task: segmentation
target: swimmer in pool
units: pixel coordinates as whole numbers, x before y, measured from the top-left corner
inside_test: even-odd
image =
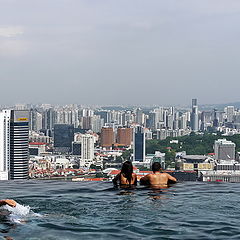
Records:
[[[0,200],[0,206],[7,205],[9,205],[11,207],[16,207],[16,203],[17,204],[14,200],[10,199],[3,199],[5,200]]]
[[[116,176],[113,180],[114,185],[117,185],[119,183],[120,186],[126,186],[137,185],[137,176],[134,172],[133,174],[133,166],[131,162],[129,161],[125,161],[122,166],[121,171],[120,173],[116,175]]]
[[[162,172],[161,165],[160,163],[156,162],[155,161],[152,165],[152,171],[154,172],[145,176],[140,179],[140,184],[145,185],[147,185],[159,187],[167,187],[169,183],[176,183],[177,181],[178,180],[170,175],[170,174]]]

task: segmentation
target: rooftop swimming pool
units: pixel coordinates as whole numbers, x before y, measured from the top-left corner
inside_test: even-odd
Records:
[[[178,183],[167,189],[159,190],[146,188],[141,186],[131,190],[114,189],[111,183],[103,182],[76,182],[54,181],[38,181],[30,180],[25,182],[0,182],[1,192],[1,199],[13,198],[20,204],[14,209],[8,207],[8,211],[13,211],[10,215],[6,215],[6,210],[2,209],[0,219],[0,239],[16,239],[33,240],[42,239],[46,240],[63,239],[186,239],[240,239],[240,229],[239,225],[240,213],[240,183],[218,183],[188,182]]]

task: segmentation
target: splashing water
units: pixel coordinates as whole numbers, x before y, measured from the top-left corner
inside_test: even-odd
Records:
[[[16,223],[20,223],[24,222],[26,217],[30,214],[30,206],[25,206],[18,203],[17,202],[16,207],[12,207],[8,205],[5,205],[4,208],[5,209],[9,211],[10,212],[9,219],[11,221]]]

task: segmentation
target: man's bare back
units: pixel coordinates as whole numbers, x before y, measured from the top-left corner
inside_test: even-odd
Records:
[[[155,185],[162,185],[167,186],[168,182],[170,181],[175,182],[177,181],[176,178],[173,177],[167,173],[155,172],[156,173],[149,174],[146,176],[140,179],[140,181],[142,184]]]
[[[152,166],[153,173],[149,174],[145,176],[140,179],[140,183],[144,185],[156,185],[167,186],[169,182],[173,183],[177,182],[177,180],[176,178],[171,176],[171,175],[167,173],[161,172],[161,164],[157,162],[154,162]]]

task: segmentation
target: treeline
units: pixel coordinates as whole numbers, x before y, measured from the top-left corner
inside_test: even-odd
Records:
[[[226,136],[221,136],[220,134],[214,135],[208,133],[202,134],[204,135],[199,135],[192,133],[188,136],[184,136],[175,138],[172,138],[168,137],[167,139],[163,140],[148,140],[146,143],[146,153],[148,154],[152,154],[156,152],[154,151],[158,151],[169,154],[173,156],[176,152],[187,151],[185,152],[189,155],[202,155],[215,152],[214,151],[213,146],[215,140],[225,138],[235,143],[236,145],[236,151],[240,152],[240,135]],[[178,140],[178,144],[174,143],[170,143],[171,140]],[[166,156],[166,160],[170,160],[168,156]]]

